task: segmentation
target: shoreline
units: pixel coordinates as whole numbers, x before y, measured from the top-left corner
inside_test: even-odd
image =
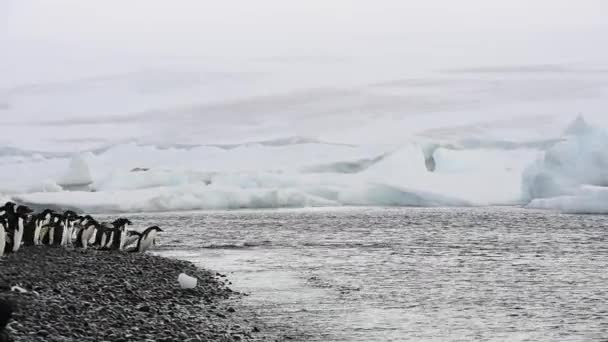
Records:
[[[159,342],[182,341],[282,341],[281,337],[268,332],[264,324],[255,317],[246,316],[239,306],[239,300],[244,294],[231,290],[224,275],[196,267],[191,262],[149,254],[125,253],[115,251],[79,250],[45,246],[24,246],[16,253],[0,258],[0,298],[9,298],[16,303],[17,309],[7,329],[15,341],[155,341]],[[186,290],[180,288],[177,278],[180,273],[185,273],[198,279],[197,288]],[[19,286],[28,292],[10,291],[10,286]]]

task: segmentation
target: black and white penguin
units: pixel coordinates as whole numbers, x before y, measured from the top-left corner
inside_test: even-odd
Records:
[[[39,245],[42,244],[41,239],[41,230],[44,225],[46,225],[50,224],[53,216],[54,211],[49,209],[45,209],[41,214],[37,223],[34,234],[34,241],[35,245]]]
[[[132,222],[125,218],[119,218],[112,222],[114,229],[114,234],[110,248],[110,249],[114,249],[123,250],[125,246],[127,238],[126,226],[132,224]]]
[[[74,219],[72,234],[72,239],[74,242],[73,244],[77,247],[79,247],[79,243],[77,240],[77,238],[82,235],[80,233],[83,229],[84,228],[83,223],[86,224],[86,220],[84,216],[76,216],[75,221]]]
[[[16,210],[8,209],[6,210],[7,222],[7,230],[8,234],[7,245],[8,249],[5,249],[5,251],[10,252],[17,252],[21,246],[22,241],[26,223],[32,210],[26,206],[19,205]]]
[[[5,253],[9,253],[12,248],[12,232],[10,228],[10,222],[14,221],[15,216],[16,214],[14,209],[16,205],[15,203],[9,201],[4,204],[4,206],[0,207],[0,224],[2,224],[3,231],[2,238],[4,242],[2,245],[2,252],[0,255],[4,255]]]
[[[137,245],[134,251],[138,252],[142,252],[142,253],[146,251],[155,243],[155,239],[158,232],[164,231],[157,226],[151,226],[143,231],[140,236],[138,240]]]
[[[14,202],[8,201],[1,207],[0,208],[0,217],[5,217],[6,214],[7,216],[7,212],[14,212],[16,205]]]
[[[109,247],[106,246],[110,246],[114,236],[114,228],[111,224],[107,222],[103,222],[103,223],[96,227],[95,234],[95,241],[93,245],[101,249],[105,249]]]
[[[61,237],[61,246],[67,246],[72,244],[72,238],[74,227],[74,225],[78,218],[78,216],[74,211],[68,210],[64,212],[62,219],[63,233]]]
[[[7,241],[7,231],[6,233],[7,225],[7,221],[4,217],[0,217],[0,256],[1,258],[4,254],[5,249]]]
[[[49,209],[45,209],[43,212],[33,215],[32,219],[27,223],[25,228],[24,235],[23,239],[24,245],[40,245],[40,233],[43,226],[50,223],[53,211]]]
[[[85,249],[88,247],[90,238],[95,232],[96,228],[99,224],[94,218],[89,215],[87,215],[80,221],[79,226],[80,226],[76,234],[75,247],[80,247]]]
[[[137,231],[131,230],[129,231],[127,231],[125,235],[126,235],[125,242],[123,248],[125,248],[125,249],[129,246],[137,243],[141,236],[141,233]]]
[[[51,213],[51,219],[49,223],[41,227],[40,240],[41,244],[50,245],[54,245],[59,243],[62,236],[62,232],[57,232],[62,230],[61,220],[63,216],[55,213]],[[59,236],[59,241],[55,238]]]

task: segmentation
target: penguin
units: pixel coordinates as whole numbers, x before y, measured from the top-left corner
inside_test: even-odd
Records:
[[[57,234],[56,230],[61,230],[61,220],[62,216],[53,212],[51,215],[51,219],[49,223],[41,227],[40,240],[41,244],[53,245],[57,242],[56,238]],[[58,237],[61,238],[61,236]]]
[[[54,211],[49,209],[45,209],[41,214],[38,221],[34,234],[34,244],[39,246],[42,242],[41,241],[41,230],[44,225],[46,225],[50,224],[53,216]]]
[[[4,243],[3,246],[3,251],[2,255],[9,252],[12,248],[12,240],[13,232],[11,228],[15,219],[16,212],[15,214],[14,208],[16,204],[12,202],[6,202],[2,208],[2,214],[0,217],[0,223],[2,223],[4,233],[3,236]]]
[[[100,226],[98,222],[91,218],[88,222],[87,225],[82,231],[81,235],[79,239],[77,239],[82,248],[87,249],[88,245],[89,245],[89,241],[94,234],[98,226],[99,227]]]
[[[83,223],[85,223],[86,224],[84,216],[76,216],[73,223],[73,228],[71,237],[72,241],[76,240],[80,235],[81,237],[81,232],[83,229]],[[80,243],[78,241],[74,241],[75,245],[78,247]]]
[[[142,253],[146,251],[155,243],[155,239],[158,232],[163,232],[163,230],[157,226],[151,226],[143,231],[139,239],[138,240],[137,245],[134,251]]]
[[[51,215],[53,211],[49,209],[45,209],[43,212],[33,215],[32,219],[27,223],[25,229],[23,239],[24,245],[40,245],[40,232],[43,225],[50,223]]]
[[[9,252],[17,252],[21,246],[22,241],[25,228],[25,224],[32,210],[26,206],[19,205],[14,212],[7,210],[8,231],[8,235],[10,239],[8,246],[9,246]]]
[[[126,235],[126,225],[131,225],[132,223],[131,221],[125,218],[119,218],[112,222],[112,224],[114,227],[114,234],[110,248],[110,249],[114,249],[123,250],[125,246],[127,236]]]
[[[110,245],[113,238],[114,229],[109,222],[104,222],[96,228],[95,237],[95,241],[93,245],[98,247],[101,249],[106,249],[108,245]]]
[[[63,229],[61,237],[61,241],[60,246],[67,246],[72,244],[72,235],[74,228],[74,224],[78,216],[74,211],[68,210],[64,212],[61,223],[63,227]]]
[[[123,247],[124,248],[135,243],[137,243],[141,236],[141,233],[137,231],[132,230],[125,232],[125,241]]]
[[[96,220],[89,215],[85,215],[87,216],[82,217],[78,224],[78,228],[76,232],[75,247],[80,247],[86,249],[89,243],[89,240],[94,233],[95,229],[98,224]]]
[[[3,216],[7,214],[7,212],[14,212],[14,209],[16,205],[14,202],[8,201],[1,207],[0,208],[0,216]]]
[[[7,223],[5,218],[0,218],[0,256],[1,258],[4,254],[5,248],[7,240],[6,239],[7,236],[6,231],[6,227]]]

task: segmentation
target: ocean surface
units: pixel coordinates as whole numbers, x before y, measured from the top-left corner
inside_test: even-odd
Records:
[[[299,209],[199,212],[131,215],[133,221],[143,226],[154,223],[165,229],[156,252],[165,256],[189,260],[200,266],[226,274],[234,289],[246,292],[245,305],[276,329],[291,331],[298,341],[589,341],[608,337],[608,245],[606,230],[608,216],[570,215],[508,207],[481,208],[373,208]]]

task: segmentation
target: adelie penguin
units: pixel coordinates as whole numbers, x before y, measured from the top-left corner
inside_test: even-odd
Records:
[[[110,246],[105,246],[110,249],[114,249],[123,250],[126,244],[127,238],[126,226],[132,224],[132,222],[125,218],[119,218],[112,222],[112,224],[114,227],[114,233],[112,241]]]
[[[32,211],[31,209],[25,206],[19,205],[15,211],[11,208],[6,210],[7,230],[7,242],[5,252],[17,252],[21,245],[25,228],[25,223],[27,222],[29,215]]]
[[[141,236],[141,234],[140,232],[133,230],[129,230],[131,231],[127,231],[125,235],[126,235],[125,240],[124,247],[137,243]]]
[[[86,250],[89,244],[89,241],[94,234],[99,224],[94,218],[87,214],[82,220],[79,228],[76,235],[75,247],[80,247]]]
[[[41,227],[41,234],[40,238],[41,244],[48,245],[52,245],[59,244],[61,240],[63,232],[62,233],[63,228],[61,223],[62,215],[57,215],[59,214],[52,213],[50,223],[47,224]]]
[[[5,249],[6,245],[6,239],[7,235],[6,231],[7,225],[7,221],[4,217],[0,217],[0,256],[1,258],[4,254]]]
[[[24,245],[30,246],[33,245],[40,245],[41,243],[40,238],[42,227],[50,223],[51,221],[53,211],[49,209],[45,209],[44,211],[33,216],[31,220],[26,224],[23,239]]]
[[[151,226],[143,231],[137,242],[136,247],[129,252],[140,252],[142,253],[146,251],[155,243],[155,239],[158,232],[164,231],[157,226]]]
[[[61,237],[61,246],[66,246],[72,244],[72,234],[74,229],[74,225],[77,219],[78,219],[78,215],[74,212],[70,210],[64,212],[62,219],[63,233]]]
[[[111,224],[107,222],[104,222],[96,228],[95,233],[95,237],[93,245],[101,249],[106,249],[111,245],[114,238],[115,230]]]

